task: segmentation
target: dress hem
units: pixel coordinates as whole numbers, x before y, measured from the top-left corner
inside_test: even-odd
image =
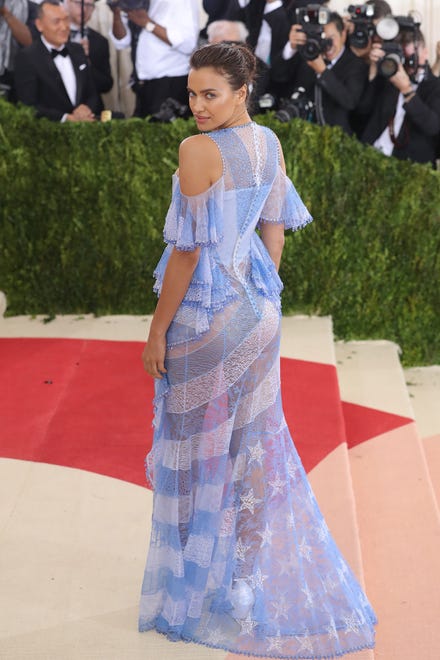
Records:
[[[333,660],[349,654],[375,648],[375,642],[356,647],[352,647],[344,651],[330,655],[275,655],[263,654],[256,652],[241,651],[234,648],[222,645],[217,645],[194,638],[189,638],[179,637],[175,639],[169,637],[168,633],[160,630],[153,624],[149,626],[146,624],[139,627],[139,633],[148,632],[153,630],[167,638],[171,642],[176,642],[193,643],[207,647],[224,651],[248,657],[265,658],[273,660]]]

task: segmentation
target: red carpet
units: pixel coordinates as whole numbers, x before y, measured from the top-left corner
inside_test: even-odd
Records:
[[[0,361],[2,365],[3,383],[0,405],[0,456],[80,468],[145,486],[143,462],[152,440],[152,380],[144,373],[141,361],[142,343],[88,340],[56,339],[15,339],[0,339]],[[349,447],[410,421],[410,420],[353,404],[340,404],[336,368],[331,365],[282,358],[281,365],[284,406],[287,420],[305,467],[308,472],[345,439],[344,417],[346,417]]]

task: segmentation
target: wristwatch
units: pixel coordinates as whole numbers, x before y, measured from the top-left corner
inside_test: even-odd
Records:
[[[147,21],[145,28],[146,31],[152,33],[154,30],[156,26],[156,24],[155,23],[151,21]]]

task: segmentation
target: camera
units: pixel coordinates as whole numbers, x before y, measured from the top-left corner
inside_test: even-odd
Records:
[[[110,8],[114,8],[118,7],[122,11],[127,12],[140,9],[144,10],[148,12],[150,3],[150,0],[107,0],[107,3]]]
[[[172,97],[168,97],[161,105],[159,111],[151,116],[151,121],[156,122],[170,123],[179,118],[188,118],[189,114],[189,110],[188,106],[182,104]]]
[[[354,24],[354,29],[350,36],[350,43],[353,47],[362,49],[367,47],[371,38],[375,33],[375,27],[373,20],[375,9],[374,5],[360,4],[355,5],[349,5],[347,11],[350,16],[350,21]]]
[[[295,118],[299,118],[309,121],[314,121],[314,104],[311,100],[307,98],[305,90],[302,86],[295,89],[290,98],[280,99],[280,108],[275,114],[275,118],[281,122],[285,123]]]
[[[302,31],[306,34],[307,40],[305,44],[298,47],[298,52],[300,52],[304,59],[310,61],[314,60],[332,46],[332,40],[325,37],[323,33],[323,26],[329,22],[330,12],[328,9],[317,4],[312,4],[296,9],[296,22],[301,25]]]
[[[381,48],[385,51],[385,55],[378,63],[378,71],[383,77],[388,78],[392,77],[397,72],[400,62],[407,68],[417,70],[418,64],[417,53],[406,59],[401,45],[397,39],[404,33],[412,33],[414,36],[421,23],[411,14],[407,16],[386,16],[377,23],[376,28],[376,33],[382,40]]]
[[[276,99],[271,93],[266,93],[258,98],[257,103],[257,107],[259,112],[267,112],[275,109],[277,103]]]

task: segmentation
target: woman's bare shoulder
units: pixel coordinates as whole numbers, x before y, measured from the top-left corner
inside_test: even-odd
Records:
[[[187,157],[202,158],[205,162],[221,160],[221,156],[218,148],[215,142],[206,134],[198,134],[186,138],[181,142],[179,150],[179,156]]]
[[[220,152],[214,141],[209,136],[202,134],[187,137],[180,145],[179,152],[179,176],[181,189],[184,194],[189,195],[194,195],[205,191],[222,176],[223,170],[223,165]]]

